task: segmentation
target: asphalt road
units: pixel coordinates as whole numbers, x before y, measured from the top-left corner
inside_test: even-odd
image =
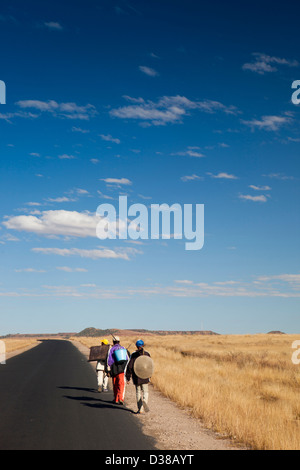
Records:
[[[137,419],[132,411],[124,407],[112,403],[113,397],[112,392],[98,394],[96,374],[83,355],[69,341],[46,340],[36,347],[7,361],[6,365],[0,365],[0,450],[154,450],[154,444],[151,439],[143,435]]]

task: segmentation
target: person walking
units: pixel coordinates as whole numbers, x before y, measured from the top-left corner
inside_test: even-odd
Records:
[[[123,405],[125,397],[125,372],[127,364],[128,364],[129,358],[126,348],[122,347],[120,343],[120,338],[117,336],[113,336],[113,345],[110,349],[108,354],[107,367],[110,375],[111,375],[113,383],[114,399],[115,404]]]
[[[128,384],[130,383],[131,377],[136,388],[136,397],[138,409],[138,413],[142,415],[145,411],[149,412],[148,402],[149,396],[149,386],[150,378],[143,379],[137,376],[134,369],[134,365],[136,360],[142,356],[146,356],[151,357],[149,352],[145,351],[144,346],[144,341],[140,339],[136,343],[137,350],[132,354],[126,371],[126,379]]]
[[[97,362],[96,369],[97,374],[98,392],[108,392],[108,384],[107,363],[107,359],[110,346],[108,340],[106,339],[102,339],[101,341],[100,358]]]

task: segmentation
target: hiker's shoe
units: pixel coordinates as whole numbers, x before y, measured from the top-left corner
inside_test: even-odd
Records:
[[[150,410],[146,402],[143,401],[143,407],[146,412],[149,412]]]

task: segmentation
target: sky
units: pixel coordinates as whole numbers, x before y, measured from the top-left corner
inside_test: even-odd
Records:
[[[1,203],[0,226],[0,334],[78,332],[87,327],[165,330],[211,330],[221,334],[251,334],[279,330],[289,333],[300,333],[299,181],[300,107],[292,102],[292,83],[300,78],[298,6],[292,1],[267,1],[118,0],[27,0],[2,0],[0,8],[1,59],[0,78],[6,85],[6,104],[0,104],[0,179]],[[204,245],[201,250],[187,251],[183,239],[138,240],[100,239],[96,237],[97,209],[100,204],[112,204],[118,210],[119,196],[127,196],[129,205],[142,204],[149,209],[152,204],[205,205]]]

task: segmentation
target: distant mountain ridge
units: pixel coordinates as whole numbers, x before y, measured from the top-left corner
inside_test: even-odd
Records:
[[[170,335],[180,335],[184,334],[189,335],[217,335],[219,334],[212,331],[175,331],[157,330],[135,329],[129,329],[131,330],[123,329],[99,329],[92,327],[90,327],[83,330],[74,336],[81,337],[94,337],[116,335],[120,336],[129,335],[163,335],[161,336]]]

